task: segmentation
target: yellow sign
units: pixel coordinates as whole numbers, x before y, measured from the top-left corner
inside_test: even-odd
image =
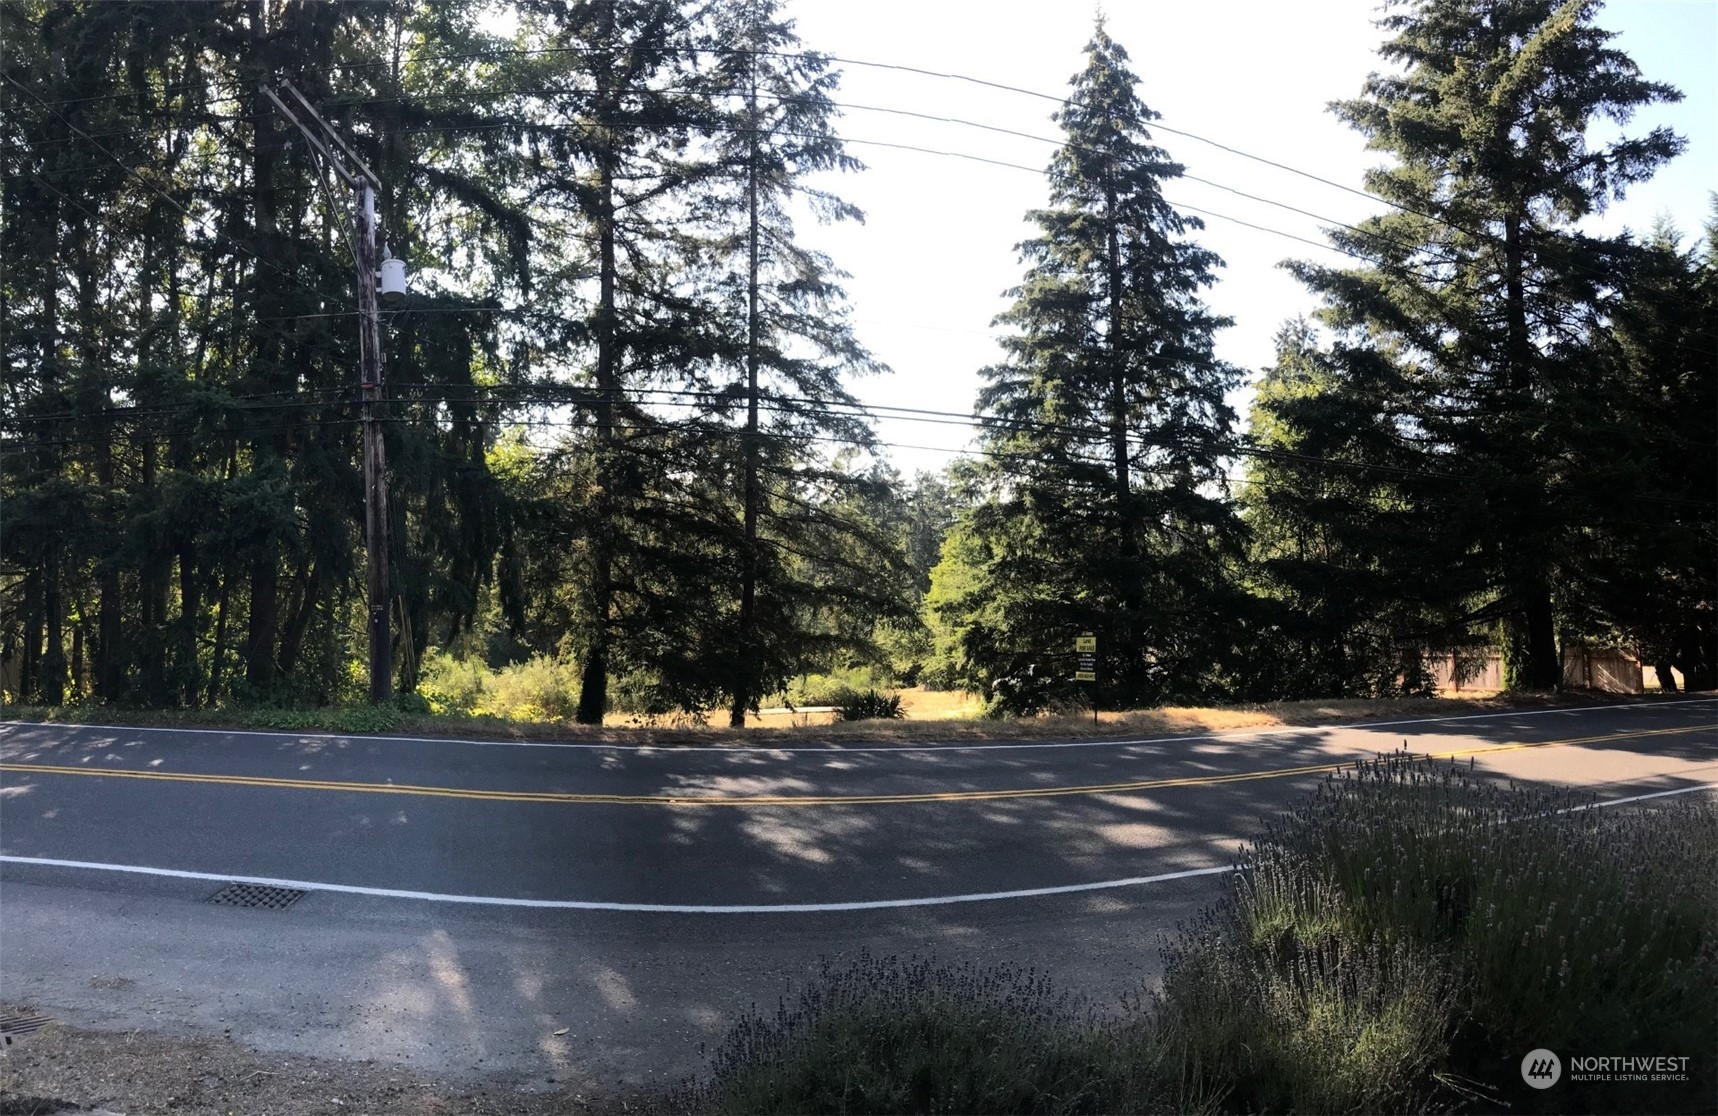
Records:
[[[1076,671],[1074,677],[1076,681],[1096,681],[1096,673],[1089,671]]]
[[[1093,653],[1097,652],[1097,639],[1093,633],[1084,633],[1075,639],[1075,651]]]

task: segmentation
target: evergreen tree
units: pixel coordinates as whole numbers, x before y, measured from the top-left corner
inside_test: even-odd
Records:
[[[1066,138],[1050,165],[1050,207],[1029,214],[1039,233],[1020,247],[1029,270],[998,323],[1014,330],[1003,341],[1007,361],[984,371],[985,459],[970,474],[976,506],[964,515],[943,561],[969,563],[970,573],[932,578],[938,620],[961,650],[964,682],[990,687],[1009,703],[1026,708],[1069,686],[1072,640],[1088,629],[1099,636],[1099,690],[1106,703],[1146,701],[1201,689],[1225,636],[1217,623],[1238,531],[1223,495],[1222,464],[1234,415],[1223,399],[1240,374],[1213,355],[1212,334],[1229,323],[1211,313],[1200,298],[1221,261],[1185,236],[1202,225],[1176,212],[1162,197],[1161,184],[1183,173],[1149,137],[1150,110],[1138,99],[1125,52],[1099,25],[1065,106],[1054,115]]]
[[[1570,552],[1574,525],[1565,402],[1586,371],[1599,318],[1614,297],[1628,245],[1584,236],[1575,225],[1680,151],[1682,141],[1664,129],[1599,145],[1588,140],[1589,127],[1601,119],[1624,121],[1636,107],[1680,97],[1672,88],[1641,79],[1636,67],[1592,21],[1598,0],[1418,0],[1394,5],[1382,24],[1394,34],[1380,52],[1401,70],[1369,77],[1361,96],[1332,108],[1394,162],[1367,174],[1367,187],[1398,208],[1331,237],[1338,246],[1376,262],[1356,269],[1294,264],[1296,274],[1327,301],[1324,316],[1358,360],[1390,362],[1391,394],[1379,401],[1400,448],[1423,475],[1441,474],[1441,485],[1421,485],[1417,494],[1437,532],[1437,548],[1456,562],[1448,570],[1449,599],[1466,603],[1469,626],[1501,621],[1507,684],[1545,689],[1561,681],[1556,635],[1560,556]],[[1409,566],[1394,572],[1403,593],[1420,571]]]
[[[1248,455],[1240,501],[1249,535],[1251,581],[1266,615],[1251,654],[1252,697],[1273,700],[1342,696],[1386,696],[1428,687],[1423,653],[1452,643],[1449,633],[1460,629],[1467,598],[1458,590],[1465,566],[1462,554],[1442,551],[1441,502],[1429,496],[1441,479],[1417,476],[1418,458],[1403,443],[1389,415],[1389,401],[1398,384],[1394,365],[1368,350],[1351,350],[1339,342],[1323,348],[1313,325],[1303,320],[1287,324],[1277,335],[1277,358],[1258,385],[1249,420]]]
[[[845,380],[880,369],[852,333],[834,262],[801,244],[792,216],[797,204],[826,220],[863,220],[860,211],[806,180],[821,171],[861,169],[834,133],[832,96],[839,78],[822,55],[804,51],[778,0],[736,0],[716,7],[711,31],[716,61],[709,76],[719,102],[731,106],[712,121],[710,174],[693,213],[706,238],[711,305],[731,337],[726,363],[737,375],[707,385],[705,418],[739,430],[740,538],[728,698],[730,724],[741,727],[749,710],[828,650],[830,633],[819,618],[844,614],[854,618],[898,611],[899,596],[883,588],[903,566],[895,545],[868,517],[840,514],[873,502],[888,485],[862,473],[829,465],[834,446],[869,447],[874,437]]]
[[[1597,355],[1570,393],[1567,423],[1579,438],[1575,492],[1583,529],[1573,541],[1567,567],[1570,584],[1568,626],[1579,634],[1639,648],[1644,663],[1654,666],[1663,689],[1675,689],[1674,666],[1691,690],[1718,687],[1718,472],[1713,460],[1718,441],[1718,380],[1712,369],[1718,357],[1718,206],[1717,202],[1701,243],[1684,250],[1674,227],[1660,225],[1629,260],[1623,297],[1597,338]]]

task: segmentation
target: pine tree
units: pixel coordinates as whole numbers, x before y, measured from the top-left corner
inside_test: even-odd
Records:
[[[1644,663],[1655,666],[1663,689],[1675,689],[1673,666],[1691,690],[1714,688],[1718,680],[1718,470],[1713,467],[1714,446],[1718,446],[1718,380],[1712,369],[1718,357],[1718,206],[1716,202],[1701,241],[1686,249],[1674,227],[1661,223],[1628,262],[1622,297],[1596,339],[1596,352],[1563,408],[1566,425],[1580,441],[1573,486],[1583,530],[1573,542],[1566,566],[1572,587],[1567,624],[1583,636],[1639,647]]]
[[[1339,341],[1322,346],[1314,325],[1303,320],[1287,324],[1276,337],[1277,358],[1258,384],[1249,419],[1248,454],[1240,500],[1249,534],[1249,573],[1266,618],[1250,655],[1254,697],[1271,700],[1342,696],[1387,696],[1428,686],[1422,655],[1447,643],[1446,633],[1457,629],[1468,597],[1483,587],[1461,583],[1467,572],[1462,553],[1440,550],[1442,506],[1433,496],[1440,479],[1416,476],[1417,456],[1399,438],[1389,416],[1389,400],[1399,385],[1393,364],[1364,349],[1352,351]]]
[[[1223,399],[1240,374],[1213,354],[1213,333],[1229,323],[1209,311],[1200,297],[1221,261],[1186,236],[1201,224],[1176,212],[1162,197],[1162,184],[1183,172],[1150,138],[1151,111],[1138,99],[1125,52],[1099,25],[1065,106],[1054,115],[1066,138],[1050,166],[1050,207],[1029,214],[1039,233],[1020,247],[1029,270],[998,323],[1015,331],[1003,340],[1006,362],[986,370],[978,405],[986,418],[985,461],[974,470],[971,484],[983,501],[964,516],[953,551],[979,567],[964,579],[967,590],[954,599],[937,593],[940,623],[958,629],[968,681],[988,685],[1016,706],[1040,703],[1070,677],[1072,640],[1084,630],[1099,635],[1101,692],[1106,702],[1136,702],[1199,689],[1224,634],[1210,620],[1228,579],[1224,564],[1237,539],[1236,523],[1222,496],[1222,464],[1234,415]]]
[[[711,305],[729,329],[728,365],[740,374],[711,387],[706,419],[726,426],[737,417],[741,530],[728,699],[730,723],[738,728],[762,697],[808,667],[807,654],[830,643],[818,617],[844,612],[852,618],[891,612],[898,596],[884,587],[903,567],[895,546],[874,523],[839,511],[865,502],[866,477],[827,465],[835,446],[868,447],[874,438],[845,380],[881,369],[852,333],[835,263],[801,244],[791,211],[801,203],[825,220],[863,220],[860,211],[806,180],[818,172],[861,169],[835,133],[832,96],[839,78],[822,55],[804,51],[778,0],[736,0],[716,7],[711,31],[716,62],[708,76],[718,102],[731,106],[711,121],[708,188],[693,210],[707,238]]]
[[[1589,126],[1602,119],[1623,121],[1639,106],[1680,98],[1674,89],[1642,79],[1632,61],[1592,22],[1598,0],[1423,0],[1395,5],[1382,24],[1394,34],[1380,52],[1401,71],[1369,77],[1361,96],[1332,108],[1394,162],[1368,173],[1366,187],[1398,208],[1331,239],[1375,264],[1346,269],[1298,263],[1294,271],[1326,300],[1325,322],[1392,363],[1398,383],[1384,410],[1422,473],[1443,473],[1443,487],[1422,486],[1447,553],[1460,554],[1466,570],[1452,570],[1455,597],[1466,592],[1470,572],[1481,580],[1467,603],[1470,626],[1501,620],[1507,684],[1536,688],[1555,687],[1561,676],[1556,640],[1560,555],[1568,551],[1572,521],[1561,402],[1584,373],[1596,322],[1614,292],[1626,244],[1582,236],[1575,225],[1676,154],[1683,143],[1664,128],[1601,145],[1588,141]]]

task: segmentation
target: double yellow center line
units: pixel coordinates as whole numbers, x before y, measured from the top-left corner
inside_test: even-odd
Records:
[[[1234,773],[1075,786],[896,794],[842,795],[628,795],[492,790],[458,787],[300,779],[51,765],[0,763],[0,771],[25,774],[85,776],[288,789],[437,797],[534,804],[767,807],[780,806],[863,805],[983,801],[1064,796],[1127,793],[1186,786],[1204,786],[1285,777],[1331,773],[1356,764],[1351,760]],[[1453,759],[1522,750],[1612,742],[1701,731],[1702,726],[1685,726],[1537,742],[1492,745],[1442,752],[1412,754],[1421,759]]]

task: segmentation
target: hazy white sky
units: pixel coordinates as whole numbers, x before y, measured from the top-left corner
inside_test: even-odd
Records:
[[[872,404],[970,412],[978,385],[977,370],[998,358],[990,323],[1022,271],[1012,247],[1029,233],[1022,215],[1047,199],[1042,175],[968,160],[857,143],[870,139],[951,151],[1033,167],[1046,166],[1052,145],[874,110],[889,109],[959,118],[1054,139],[1053,102],[967,83],[846,64],[838,100],[847,107],[839,128],[869,169],[831,183],[869,215],[866,224],[801,230],[852,275],[848,287],[860,336],[894,373],[859,384],[858,394]],[[1194,134],[1355,187],[1378,157],[1324,109],[1329,101],[1353,96],[1379,62],[1373,0],[1112,0],[1106,11],[1110,33],[1129,50],[1144,102],[1163,116],[1154,138],[1193,175],[1348,223],[1378,210],[1379,203],[1220,150],[1167,129]],[[846,58],[963,74],[1060,96],[1080,63],[1097,8],[1087,3],[1001,0],[800,0],[789,7],[806,46]],[[1630,131],[1667,123],[1689,139],[1687,153],[1597,222],[1600,228],[1645,227],[1665,213],[1688,233],[1699,229],[1718,173],[1718,0],[1613,0],[1598,18],[1650,78],[1670,82],[1686,94],[1685,102],[1641,112]],[[1238,323],[1219,337],[1219,355],[1255,373],[1272,359],[1272,336],[1284,320],[1314,309],[1314,302],[1277,264],[1285,258],[1337,258],[1312,246],[1208,216],[1200,239],[1228,263],[1209,302]],[[1320,242],[1319,220],[1183,180],[1165,190],[1170,199]],[[878,427],[885,441],[958,450],[968,439],[966,428],[884,419]],[[943,466],[952,453],[895,448],[889,454],[902,471]]]

